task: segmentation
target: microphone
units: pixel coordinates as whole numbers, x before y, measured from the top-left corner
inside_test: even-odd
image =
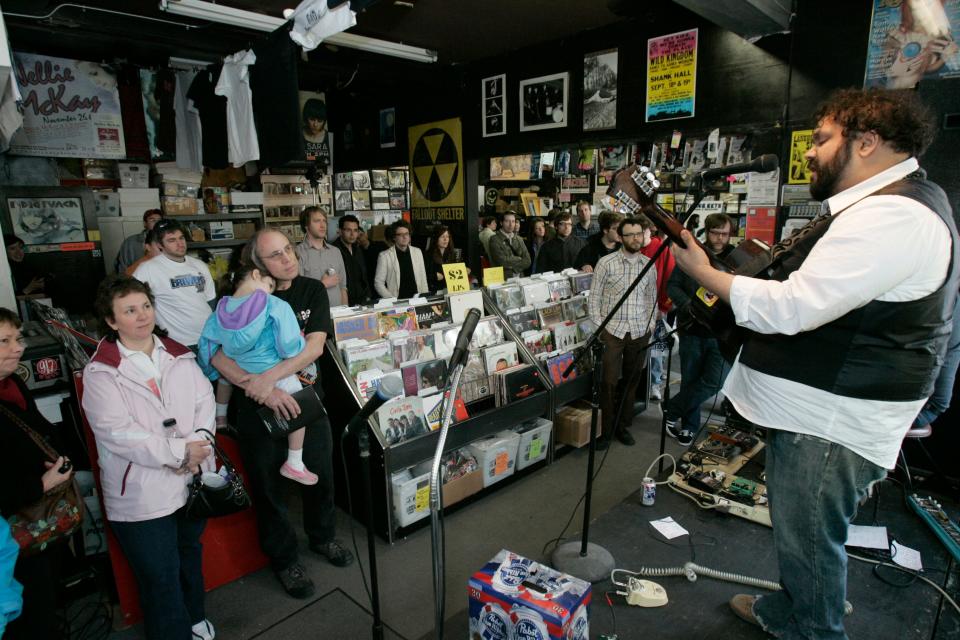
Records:
[[[708,169],[699,173],[702,180],[709,180],[734,174],[753,172],[764,173],[773,171],[777,169],[779,165],[779,161],[776,155],[772,154],[764,154],[750,161],[732,164],[721,167]]]
[[[452,371],[457,365],[466,362],[469,344],[476,328],[480,317],[480,311],[475,308],[471,308],[468,312],[457,338],[455,346],[450,358],[448,370]]]
[[[344,429],[343,436],[347,436],[356,429],[361,428],[371,415],[387,401],[404,393],[402,382],[393,377],[386,377],[381,379],[376,392],[350,421]]]

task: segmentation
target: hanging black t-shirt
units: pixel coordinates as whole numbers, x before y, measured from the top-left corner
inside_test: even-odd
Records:
[[[203,165],[208,168],[221,169],[228,167],[227,118],[227,99],[223,96],[215,95],[214,90],[222,68],[220,64],[199,72],[192,82],[187,94],[188,98],[193,101],[199,113],[201,124]]]
[[[159,128],[158,126],[156,145],[166,158],[174,158],[176,154],[176,130],[174,105],[176,80],[173,70],[169,68],[163,68],[158,71],[154,94],[160,109]]]
[[[328,336],[333,336],[333,326],[330,314],[329,302],[326,290],[320,281],[312,278],[302,276],[294,278],[289,288],[275,291],[273,295],[289,304],[293,310],[301,330],[305,336],[317,332],[324,332]],[[319,371],[319,362],[316,362],[317,376],[314,387],[319,397],[323,398],[323,391]]]
[[[254,117],[258,133],[261,164],[272,167],[286,164],[292,161],[305,161],[305,156],[299,100],[298,75],[298,46],[291,40],[287,29],[280,29],[270,34],[255,45],[253,49],[257,61],[250,69],[250,79]]]

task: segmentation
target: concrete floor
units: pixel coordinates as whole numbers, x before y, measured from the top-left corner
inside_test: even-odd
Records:
[[[445,517],[446,527],[446,619],[450,619],[467,608],[466,580],[503,547],[535,559],[544,559],[541,552],[547,542],[559,535],[584,489],[587,459],[586,447],[559,457],[553,464]],[[428,526],[391,545],[377,539],[382,615],[385,625],[410,640],[427,635],[433,630],[434,606],[432,579],[430,530]],[[289,618],[311,603],[287,597],[270,570],[263,570],[209,593],[206,602],[208,617],[216,627],[218,638],[251,638]],[[639,488],[644,472],[659,450],[661,412],[658,404],[652,403],[646,412],[636,417],[631,431],[638,442],[631,448],[614,441],[594,485],[592,514],[595,518],[614,507]],[[356,564],[339,570],[305,550],[302,559],[317,586],[317,599],[336,588],[370,609]],[[350,545],[350,520],[346,513],[339,513],[338,537]],[[142,629],[136,627],[110,635],[113,640],[142,638]],[[366,565],[366,539],[361,525],[353,524],[362,559]],[[582,511],[577,514],[566,536],[576,540],[582,523]],[[666,451],[677,457],[684,450],[668,437]],[[450,629],[446,637],[464,637]],[[346,637],[330,635],[326,629],[323,638]],[[304,637],[317,637],[315,633],[305,632]]]

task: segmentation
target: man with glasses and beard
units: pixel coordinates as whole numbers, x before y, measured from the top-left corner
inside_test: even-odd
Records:
[[[783,591],[763,596],[737,595],[729,603],[738,616],[781,638],[846,638],[843,625],[847,557],[844,548],[849,523],[871,486],[895,466],[902,439],[931,392],[947,343],[958,285],[958,235],[947,196],[927,179],[917,160],[931,141],[936,127],[931,116],[910,91],[839,91],[818,109],[812,147],[806,153],[813,197],[823,202],[823,212],[776,257],[770,281],[736,276],[714,270],[687,231],[683,235],[687,248],[672,247],[678,266],[732,307],[737,323],[750,331],[724,386],[725,395],[745,418],[768,429],[766,471],[772,523]]]
[[[625,446],[631,446],[636,442],[628,430],[633,420],[635,393],[640,377],[632,374],[643,367],[646,344],[655,325],[657,300],[656,270],[651,268],[601,333],[600,338],[604,345],[602,364],[601,408],[602,416],[602,436],[597,443],[599,448],[606,448],[614,434]],[[589,317],[595,324],[599,325],[650,260],[641,253],[644,241],[644,229],[639,218],[629,217],[621,221],[617,229],[622,241],[621,249],[598,260],[594,273],[588,304]],[[621,375],[627,382],[618,403],[616,392]],[[621,404],[623,409],[618,417],[617,410]]]

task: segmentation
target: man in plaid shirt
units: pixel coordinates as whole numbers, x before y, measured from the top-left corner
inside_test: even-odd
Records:
[[[612,318],[600,337],[604,345],[601,394],[602,436],[597,443],[604,449],[613,435],[625,445],[630,446],[636,441],[627,430],[632,423],[635,392],[640,377],[632,374],[643,367],[646,353],[645,348],[655,325],[657,297],[656,269],[651,268]],[[618,230],[622,240],[621,249],[600,259],[595,268],[589,299],[589,314],[592,321],[599,325],[650,260],[641,254],[644,238],[644,226],[640,218],[629,217],[620,222]],[[619,421],[615,415],[619,404],[615,402],[617,387],[621,375],[628,380],[619,403],[623,405]]]

